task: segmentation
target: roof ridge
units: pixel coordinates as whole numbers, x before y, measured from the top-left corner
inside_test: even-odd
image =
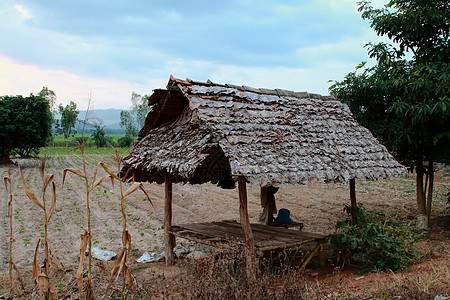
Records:
[[[185,81],[173,78],[181,82],[187,82],[190,84],[209,86],[217,86],[233,88],[237,89],[241,91],[251,92],[261,94],[284,96],[293,97],[302,99],[303,98],[309,98],[325,100],[336,100],[334,96],[328,95],[323,95],[315,93],[308,93],[307,91],[299,92],[289,90],[281,89],[256,88],[244,85],[240,86],[232,84],[221,84],[213,82],[209,79],[205,82],[193,80],[187,77]]]

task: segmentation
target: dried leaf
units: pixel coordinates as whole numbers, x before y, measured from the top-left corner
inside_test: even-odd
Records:
[[[80,294],[82,293],[83,289],[83,270],[85,257],[86,247],[87,249],[88,238],[87,233],[85,233],[81,235],[80,255],[80,261],[78,269],[76,275],[77,284]]]
[[[93,191],[95,187],[96,187],[102,183],[106,178],[110,177],[109,175],[105,175],[105,176],[100,178],[95,181],[89,189],[89,193]]]
[[[84,296],[84,299],[87,299],[96,300],[96,297],[93,292],[93,283],[91,274],[88,274],[88,277],[86,281],[86,288]]]
[[[43,186],[42,191],[44,194],[46,190],[51,181],[53,180],[54,176],[52,175],[45,175],[43,182]]]
[[[111,275],[112,277],[116,276],[116,279],[120,274],[120,273],[122,270],[126,260],[126,247],[122,247],[121,251],[118,257],[112,270],[111,271]]]
[[[71,172],[83,178],[86,178],[81,172],[77,170],[72,168],[68,168],[63,171],[63,184],[64,184],[67,172]]]
[[[94,182],[96,180],[97,172],[98,172],[98,168],[99,164],[97,164],[96,168],[95,168],[93,180]]]
[[[133,295],[134,292],[134,288],[133,290],[134,284],[134,279],[132,275],[130,270],[127,267],[126,274],[126,280],[127,280],[129,284],[128,285],[130,290]]]
[[[25,289],[24,284],[23,278],[22,278],[18,269],[14,262],[12,262],[12,264],[17,274],[17,277],[20,283],[22,290],[24,290]]]
[[[6,190],[8,190],[8,182],[10,186],[11,184],[11,179],[8,177],[4,177],[4,182]]]
[[[100,163],[100,164],[107,173],[112,177],[117,180],[120,180],[118,176],[109,170],[104,163]]]
[[[124,195],[123,193],[123,198],[125,198],[132,193],[138,189],[140,185],[142,185],[141,183],[135,182],[125,193]]]
[[[49,295],[48,299],[51,300],[57,300],[58,298],[58,297],[57,293],[53,284],[50,284],[49,291],[48,290]]]
[[[40,291],[45,294],[48,293],[49,289],[49,279],[47,275],[43,273],[39,273],[37,281],[38,285]]]
[[[36,246],[33,263],[33,278],[35,282],[36,285],[37,283],[38,277],[41,272],[41,269],[38,264],[39,248],[39,247],[41,240],[39,239],[37,244]]]
[[[127,230],[126,229],[124,236],[126,240],[126,243],[125,241],[124,245],[128,244],[128,255],[130,255],[131,247],[131,236]]]
[[[110,176],[111,182],[113,188],[114,190],[114,178]]]
[[[154,206],[151,199],[150,198],[148,194],[143,185],[142,183],[139,187],[143,192],[145,194],[147,198],[150,202],[152,206]]]
[[[43,209],[44,209],[44,207],[39,201],[36,197],[28,188],[26,184],[24,175],[22,170],[19,164],[19,168],[21,176],[22,183],[24,187],[26,194],[30,200],[31,200],[36,204]]]
[[[52,182],[52,194],[53,194],[51,207],[50,210],[47,215],[47,224],[48,224],[54,211],[56,202],[56,186],[54,182]]]

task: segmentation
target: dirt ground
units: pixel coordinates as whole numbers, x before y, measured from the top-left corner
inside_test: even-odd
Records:
[[[81,156],[74,154],[49,156],[47,163],[46,173],[54,175],[57,191],[57,200],[55,212],[49,224],[49,243],[55,262],[55,284],[60,294],[68,298],[70,293],[75,293],[74,277],[79,261],[80,236],[87,226],[85,190],[84,183],[79,177],[69,172],[63,187],[62,182],[63,170],[67,168],[82,170]],[[138,191],[127,198],[126,209],[128,229],[132,237],[131,269],[141,289],[150,279],[160,273],[168,276],[177,270],[159,263],[140,264],[135,261],[145,252],[163,252],[164,186],[146,183],[145,187],[151,198],[153,206],[146,199],[144,194]],[[333,233],[336,222],[344,217],[343,206],[349,203],[349,191],[347,185],[319,183],[301,186],[283,185],[277,194],[277,208],[289,208],[293,220],[305,223],[304,231],[326,234]],[[176,184],[173,193],[173,224],[239,219],[239,203],[237,190],[224,190],[210,184],[193,186]],[[13,259],[25,281],[27,293],[22,297],[31,299],[33,286],[31,275],[34,251],[39,238],[43,235],[43,211],[27,197],[21,183],[18,168],[13,166],[11,172],[13,198]],[[396,213],[412,221],[416,216],[414,181],[412,177],[375,181],[357,180],[357,201],[364,204],[366,208],[392,215]],[[93,246],[119,253],[121,248],[122,219],[120,209],[119,191],[117,183],[114,188],[108,180],[103,185],[95,188],[91,196],[91,211]],[[421,241],[422,250],[426,252],[428,268],[441,260],[448,261],[450,257],[450,211],[446,196],[450,189],[450,181],[438,173],[436,182],[431,232]],[[9,296],[8,281],[9,239],[8,195],[3,186],[1,194],[0,267],[0,298]],[[27,160],[22,163],[29,188],[41,199],[42,181],[36,160]],[[259,187],[248,185],[248,193],[250,222],[256,222],[261,209],[259,197]],[[94,285],[104,290],[113,262],[104,263],[96,260],[94,264],[94,274],[102,274],[94,278]],[[351,272],[344,275],[350,286],[360,287],[374,278],[378,281],[387,276],[392,281],[391,275],[368,275],[356,280],[360,275]],[[90,154],[87,158],[87,166],[92,177],[98,163],[103,162],[113,170],[113,162],[111,157]],[[202,250],[201,246],[189,241],[178,239],[177,244]],[[0,170],[2,178],[8,175],[8,167],[2,166]],[[321,278],[314,270],[308,270],[311,278]],[[99,170],[98,177],[106,174],[103,170]],[[325,285],[334,279],[323,279]],[[419,267],[410,272],[423,272]]]

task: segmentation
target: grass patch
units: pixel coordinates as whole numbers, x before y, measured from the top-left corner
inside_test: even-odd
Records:
[[[131,150],[131,148],[85,148],[85,151],[84,149],[86,155],[114,155],[114,150],[116,149],[118,150],[120,154],[128,154]],[[40,148],[40,155],[46,155],[50,156],[55,155],[69,155],[74,153],[70,147],[60,147],[56,148],[52,147],[42,147],[44,148]]]

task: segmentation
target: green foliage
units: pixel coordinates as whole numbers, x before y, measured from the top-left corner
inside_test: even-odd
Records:
[[[373,67],[366,67],[365,63],[358,66],[356,71],[348,74],[342,82],[336,82],[329,90],[342,101],[348,104],[358,121],[365,126],[405,164],[420,160],[446,160],[450,151],[450,83],[449,48],[450,4],[446,1],[393,0],[382,9],[374,9],[368,1],[359,2],[363,18],[370,20],[371,25],[378,34],[387,36],[400,45],[396,47],[384,43],[368,44],[369,56],[377,61]],[[411,60],[406,59],[406,51],[410,51],[414,54]]]
[[[127,135],[118,139],[118,146],[122,148],[132,146],[133,144],[134,139],[130,136]]]
[[[336,228],[338,233],[330,236],[330,248],[336,252],[338,258],[348,262],[363,264],[366,271],[373,270],[378,270],[382,271],[393,270],[395,271],[404,269],[413,259],[418,257],[418,253],[414,248],[414,244],[419,239],[422,234],[415,232],[411,223],[404,224],[396,217],[391,217],[365,210],[361,205],[357,207],[346,206],[345,211],[349,214],[346,220],[337,222]],[[354,220],[350,217],[353,213]]]
[[[136,136],[137,132],[137,131],[134,120],[133,119],[130,111],[121,111],[120,116],[120,127],[124,129],[125,129],[125,134],[128,136],[133,137],[131,136]]]
[[[72,128],[74,127],[76,122],[78,118],[79,111],[75,102],[70,101],[70,104],[69,104],[64,107],[61,103],[59,106],[59,112],[61,115],[61,127],[63,131],[64,135],[66,139],[70,136],[72,132]]]
[[[56,95],[53,90],[48,89],[48,87],[43,87],[41,91],[37,95],[47,100],[49,104],[49,108],[53,116],[53,111],[56,99],[57,98]]]
[[[112,138],[106,135],[105,132],[104,126],[98,125],[97,124],[91,136],[94,141],[95,145],[98,147],[105,147],[112,144],[113,143]]]
[[[0,97],[0,156],[3,160],[8,161],[11,152],[23,156],[27,156],[31,154],[35,154],[39,152],[39,147],[45,146],[51,135],[51,129],[52,117],[49,108],[49,102],[43,98],[38,96],[30,95],[29,97],[15,96],[6,96]]]
[[[380,35],[386,35],[399,46],[394,46],[383,43],[367,44],[369,57],[375,60],[375,65],[369,68],[364,62],[358,66],[356,71],[348,74],[342,82],[335,82],[329,89],[342,102],[348,104],[358,122],[369,129],[403,164],[416,167],[417,174],[417,201],[419,213],[431,214],[433,175],[433,165],[435,161],[445,162],[450,160],[450,45],[449,41],[450,23],[450,2],[439,0],[391,0],[383,9],[374,9],[367,0],[359,3],[363,18],[369,20],[372,28]],[[427,172],[431,193],[425,194],[427,183],[423,186],[423,172]],[[429,168],[424,169],[423,161],[428,161]],[[412,58],[408,57],[407,52],[412,52]]]
[[[129,111],[121,111],[120,118],[120,124],[121,128],[125,129],[126,135],[131,136],[136,136],[139,130],[144,126],[146,117],[151,109],[148,105],[148,101],[149,95],[144,95],[142,96],[134,92],[133,91],[131,98],[132,104]]]

